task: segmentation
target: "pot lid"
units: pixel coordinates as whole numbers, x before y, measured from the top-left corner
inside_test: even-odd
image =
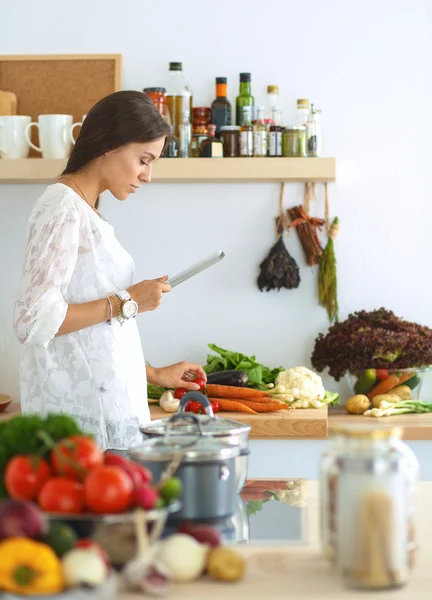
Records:
[[[144,462],[161,461],[168,461],[185,452],[181,463],[203,461],[208,460],[212,461],[219,460],[224,460],[236,457],[240,454],[240,449],[238,445],[227,444],[213,439],[209,437],[204,437],[189,435],[171,435],[164,437],[156,437],[145,441],[142,445],[131,448],[128,452],[131,459]]]
[[[251,428],[250,426],[230,419],[222,418],[214,418],[204,415],[196,415],[202,428],[203,436],[216,438],[219,437],[232,436],[242,434],[248,434]],[[141,432],[150,436],[162,436],[166,433],[169,422],[169,419],[160,419],[153,421],[147,425],[140,428]],[[189,435],[197,432],[196,425],[192,424],[188,421],[178,420],[170,426],[170,435]]]

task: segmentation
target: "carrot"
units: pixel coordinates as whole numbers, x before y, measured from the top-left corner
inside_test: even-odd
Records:
[[[208,397],[210,402],[214,401],[218,401],[220,405],[221,410],[229,410],[229,408],[224,409],[221,403],[229,403],[231,402],[253,410],[255,413],[262,412],[274,412],[280,410],[285,410],[288,408],[286,404],[278,402],[254,402],[242,399],[228,399],[212,398]]]
[[[258,413],[243,404],[234,400],[228,399],[220,399],[218,398],[216,399],[219,403],[220,409],[224,411],[244,412],[245,413],[252,414],[256,415]]]
[[[265,392],[248,388],[233,386],[229,386],[214,384],[207,384],[206,388],[208,395],[217,398],[224,398],[226,399],[231,398],[235,399],[244,398],[255,398],[260,399],[269,397],[269,395]]]
[[[384,380],[379,382],[367,395],[370,400],[374,398],[376,395],[388,393],[390,390],[406,381],[412,377],[412,373],[402,373],[400,377],[395,374],[391,374]]]

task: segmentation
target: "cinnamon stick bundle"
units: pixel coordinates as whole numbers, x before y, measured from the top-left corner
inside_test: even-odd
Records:
[[[309,266],[315,266],[319,264],[323,254],[323,250],[320,244],[317,232],[326,222],[322,219],[311,217],[306,213],[302,205],[301,205],[288,209],[287,212],[291,220],[290,227],[295,227],[305,254],[306,261]]]

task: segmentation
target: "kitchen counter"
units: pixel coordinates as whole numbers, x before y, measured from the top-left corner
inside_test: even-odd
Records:
[[[237,584],[217,583],[205,577],[191,584],[174,585],[168,597],[174,600],[218,600],[222,597],[226,600],[246,599],[250,600],[267,598],[280,599],[295,598],[301,600],[330,598],[334,600],[344,600],[348,598],[359,598],[359,592],[347,589],[325,559],[321,555],[319,547],[319,522],[318,518],[319,488],[318,483],[309,481],[306,483],[306,506],[289,506],[299,514],[297,520],[302,522],[300,534],[294,536],[294,540],[265,540],[239,545],[238,549],[247,561],[247,573],[245,579]],[[430,598],[430,590],[432,583],[432,572],[430,568],[432,557],[432,514],[430,507],[432,500],[432,483],[424,482],[418,485],[417,520],[422,526],[417,528],[419,550],[417,560],[417,565],[412,574],[411,580],[406,587],[396,591],[376,593],[368,592],[363,595],[370,600],[389,598],[393,600],[413,600]],[[122,593],[119,600],[142,600],[142,595],[131,593]],[[287,528],[288,521],[283,521],[275,512],[273,518],[279,518],[279,529]],[[260,514],[249,516],[249,523]],[[261,511],[264,516],[269,501]],[[295,521],[290,524],[292,530],[296,528]]]
[[[327,437],[328,417],[328,408],[324,407],[320,409],[309,409],[289,411],[279,411],[271,413],[260,413],[256,415],[238,412],[223,412],[217,413],[217,416],[235,420],[250,425],[251,429],[248,439],[258,439],[262,440],[267,439],[324,439]],[[159,405],[151,404],[150,409],[152,420],[169,417],[170,415],[161,409]]]

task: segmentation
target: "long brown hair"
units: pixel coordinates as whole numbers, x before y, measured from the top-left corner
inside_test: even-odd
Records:
[[[151,101],[144,93],[132,90],[126,90],[113,93],[103,98],[91,108],[84,121],[81,130],[62,175],[74,174],[86,167],[90,162],[110,151],[131,143],[147,143],[170,135],[171,129]]]

